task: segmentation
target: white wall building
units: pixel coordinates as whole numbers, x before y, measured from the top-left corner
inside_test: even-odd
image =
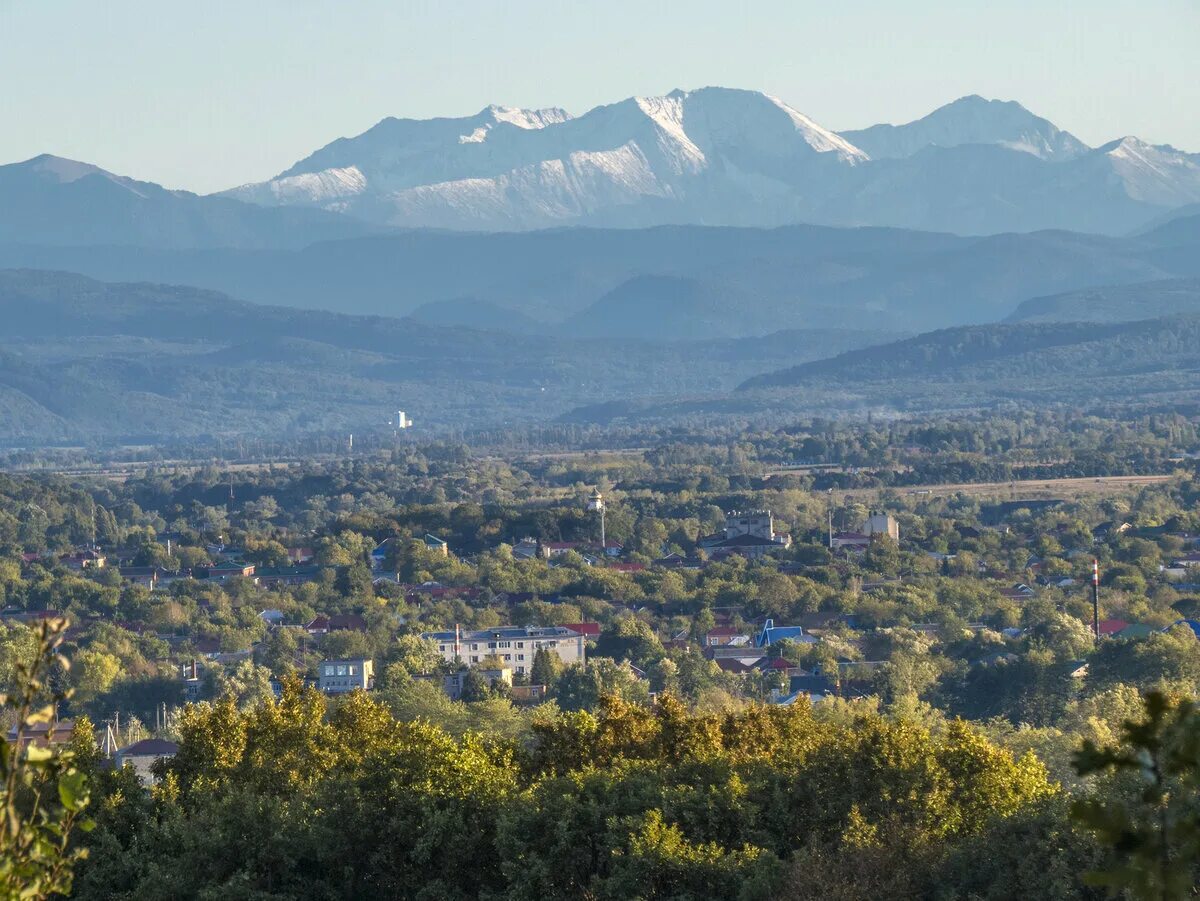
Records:
[[[372,690],[374,683],[373,659],[356,658],[354,659],[328,660],[321,662],[319,669],[319,689],[326,694],[337,694],[349,692],[358,689],[365,691]]]
[[[900,535],[898,521],[890,515],[885,513],[873,513],[868,518],[864,527],[863,531],[867,536],[886,535],[898,543]]]
[[[450,663],[461,663],[474,666],[491,656],[499,658],[517,674],[526,674],[530,672],[536,651],[543,648],[555,652],[564,665],[585,662],[585,638],[582,634],[560,626],[538,627],[503,626],[491,629],[464,631],[460,629],[426,633],[421,636],[434,642],[444,660]]]

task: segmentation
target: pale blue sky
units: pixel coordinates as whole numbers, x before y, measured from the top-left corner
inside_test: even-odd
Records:
[[[499,0],[408,2],[381,0],[190,0],[0,0],[0,163],[51,152],[166,185],[208,191],[269,177],[336,137],[359,133],[384,116],[467,115],[492,102],[520,106],[563,106],[574,113],[624,97],[714,84],[768,90],[834,130],[910,120],[964,93],[1017,100],[1093,145],[1127,134],[1200,152],[1200,0],[850,0],[846,2],[696,0],[692,2]]]

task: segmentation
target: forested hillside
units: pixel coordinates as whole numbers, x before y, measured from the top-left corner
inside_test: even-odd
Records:
[[[977,402],[1019,396],[1039,397],[1042,404],[1077,400],[1081,398],[1128,401],[1179,400],[1197,385],[1197,368],[1200,364],[1200,316],[1190,315],[1123,323],[1023,323],[990,325],[943,330],[863,350],[850,351],[831,358],[752,378],[740,386],[739,391],[772,388],[813,388],[857,395],[867,401],[890,405],[907,392],[914,401],[924,395],[929,403],[941,395],[949,402],[954,395]]]
[[[1014,322],[1052,321],[1071,322],[1122,322],[1176,315],[1197,314],[1200,310],[1200,279],[1177,279],[1120,286],[1094,287],[1074,292],[1031,299],[1020,304],[1008,320]]]
[[[186,250],[98,247],[58,247],[0,244],[0,266],[67,270],[110,281],[149,281],[205,287],[253,302],[361,314],[401,316],[427,304],[475,299],[553,326],[644,276],[692,280],[701,296],[729,295],[725,321],[736,337],[796,327],[869,327],[912,331],[999,320],[1028,298],[1101,285],[1200,276],[1200,237],[1182,220],[1136,238],[1112,238],[1065,231],[968,237],[886,228],[827,228],[799,225],[772,229],[667,226],[650,229],[562,229],[516,234],[460,234],[424,231],[319,243],[295,251]],[[642,319],[600,319],[601,334],[635,333]]]
[[[382,317],[362,317],[248,304],[214,292],[151,284],[107,284],[69,273],[0,270],[0,313],[7,325],[0,343],[0,418],[7,443],[143,441],[225,435],[382,432],[396,408],[404,408],[425,427],[490,427],[506,421],[544,421],[588,399],[727,390],[748,375],[784,363],[816,358],[834,349],[867,345],[890,337],[886,332],[824,329],[737,340],[710,340],[685,347],[630,338],[621,342],[506,334]]]

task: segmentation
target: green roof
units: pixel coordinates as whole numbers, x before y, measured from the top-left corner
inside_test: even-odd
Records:
[[[1142,639],[1159,630],[1152,626],[1145,624],[1135,623],[1116,633],[1114,637],[1122,639]]]

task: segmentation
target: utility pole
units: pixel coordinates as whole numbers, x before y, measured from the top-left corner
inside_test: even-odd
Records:
[[[827,493],[828,499],[827,507],[828,523],[828,547],[831,552],[833,549],[833,523],[832,519],[833,489],[829,488]]]
[[[1093,566],[1092,590],[1093,610],[1093,625],[1094,639],[1098,643],[1100,638],[1099,627],[1099,608],[1098,603],[1099,581],[1098,559],[1093,559]]]

